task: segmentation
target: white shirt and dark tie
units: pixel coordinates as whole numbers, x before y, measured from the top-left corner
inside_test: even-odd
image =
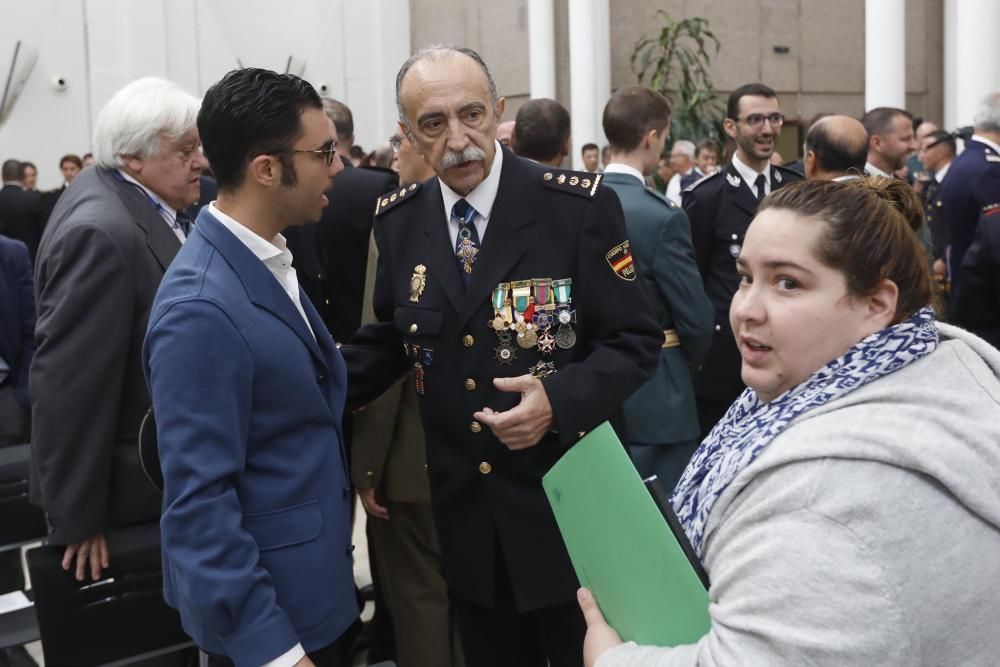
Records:
[[[738,154],[734,154],[732,158],[732,164],[739,174],[744,182],[758,201],[762,200],[772,189],[770,181],[770,163],[765,167],[764,171],[759,172],[744,163],[739,159]],[[763,192],[759,191],[763,186]]]

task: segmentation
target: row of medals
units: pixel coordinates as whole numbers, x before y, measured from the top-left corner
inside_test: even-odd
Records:
[[[555,348],[570,349],[576,344],[576,334],[572,327],[576,320],[576,313],[571,307],[572,278],[560,279],[541,278],[500,283],[493,291],[492,300],[494,315],[487,324],[498,335],[498,345],[495,349],[496,360],[503,365],[510,365],[518,358],[514,344],[525,350],[536,348],[541,355],[551,355]],[[555,371],[554,363],[541,361],[538,365],[538,373],[549,374]]]

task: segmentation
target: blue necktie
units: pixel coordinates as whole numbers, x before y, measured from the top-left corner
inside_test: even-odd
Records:
[[[190,232],[193,225],[193,220],[183,211],[178,210],[175,219],[177,224],[184,233],[186,239],[190,234]]]
[[[479,237],[475,226],[472,221],[476,213],[475,209],[469,205],[466,200],[461,199],[455,203],[452,212],[452,217],[458,224],[458,233],[456,238],[455,253],[461,273],[464,285],[467,286],[470,280],[473,266],[476,261],[479,250]]]

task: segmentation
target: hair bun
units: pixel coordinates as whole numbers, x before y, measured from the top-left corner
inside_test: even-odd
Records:
[[[919,198],[910,186],[904,181],[898,179],[881,176],[870,176],[861,179],[857,179],[849,182],[873,193],[900,212],[912,230],[916,232],[925,224],[924,210]]]

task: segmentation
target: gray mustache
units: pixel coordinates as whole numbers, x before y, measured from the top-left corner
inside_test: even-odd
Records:
[[[484,160],[486,156],[484,151],[475,146],[470,146],[460,152],[452,151],[446,151],[442,159],[442,169],[448,169],[467,162],[480,161]]]

